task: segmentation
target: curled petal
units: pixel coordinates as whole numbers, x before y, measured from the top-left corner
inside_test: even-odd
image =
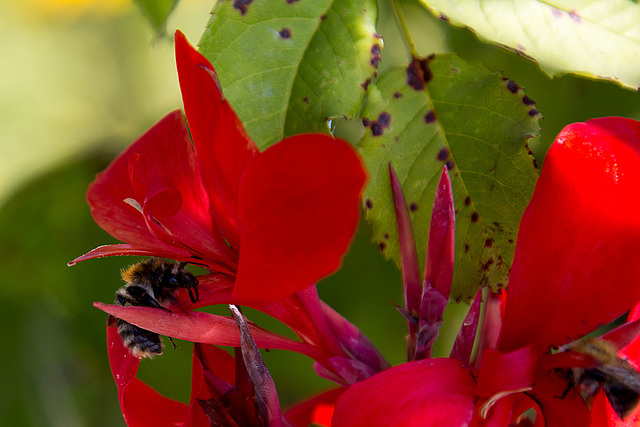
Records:
[[[140,359],[130,354],[129,350],[124,347],[116,327],[107,327],[108,354],[111,368],[118,390],[120,404],[124,419],[129,427],[142,427],[150,425],[165,427],[174,427],[181,424],[185,421],[189,408],[184,404],[164,397],[135,377],[137,372]]]
[[[546,347],[564,344],[610,322],[632,308],[640,298],[640,263],[636,261],[640,248],[640,199],[637,192],[640,187],[640,122],[617,117],[607,117],[569,125],[561,132],[547,154],[544,167],[531,201],[522,217],[511,275],[500,348],[506,351],[518,348],[527,343],[539,343]]]
[[[475,406],[475,385],[471,372],[458,361],[451,359],[438,358],[406,363],[386,370],[350,387],[337,401],[332,426],[337,427],[376,427],[401,426],[440,427],[468,425],[473,417]]]
[[[308,287],[338,269],[355,232],[359,215],[359,200],[366,176],[360,157],[348,143],[322,134],[307,134],[288,138],[269,148],[251,162],[240,181],[239,194],[240,213],[242,220],[240,257],[234,297],[241,301],[271,301],[285,298]]]
[[[132,245],[153,248],[158,252],[181,254],[185,251],[199,254],[200,258],[216,260],[233,260],[237,257],[229,248],[209,217],[208,197],[202,186],[188,129],[181,111],[174,111],[163,118],[116,158],[106,170],[99,174],[88,190],[87,197],[95,221],[111,235]],[[156,230],[152,232],[146,224],[150,222],[160,221],[163,237]]]
[[[82,261],[110,256],[149,256],[162,257],[176,260],[196,263],[188,252],[175,248],[169,248],[165,251],[140,245],[119,244],[100,246],[76,258],[68,263],[68,266],[72,266]]]

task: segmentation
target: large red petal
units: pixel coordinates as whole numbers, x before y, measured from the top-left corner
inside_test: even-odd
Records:
[[[124,419],[129,427],[143,427],[151,425],[165,427],[181,426],[187,418],[188,408],[185,404],[164,397],[135,377],[137,372],[140,359],[135,357],[123,346],[122,341],[115,327],[107,327],[108,355],[113,376],[117,386],[119,399]]]
[[[234,347],[241,347],[240,335],[234,320],[230,318],[196,311],[185,312],[176,310],[170,313],[164,310],[153,308],[137,306],[124,307],[117,305],[109,305],[101,303],[94,303],[95,307],[107,313],[147,330],[187,341]],[[250,330],[259,348],[279,349],[299,352],[315,359],[323,359],[323,355],[318,350],[307,344],[289,339],[253,325],[251,325]]]
[[[632,308],[640,299],[640,263],[637,259],[640,248],[640,199],[637,192],[640,187],[640,122],[616,117],[607,117],[569,125],[561,132],[547,154],[544,167],[531,201],[522,218],[514,261],[511,272],[500,349],[508,351],[533,342],[547,346],[560,345],[594,330],[597,326],[610,322]]]
[[[180,111],[174,111],[163,118],[116,158],[104,172],[100,173],[89,188],[87,196],[95,221],[113,236],[130,244],[154,248],[163,254],[176,252],[178,257],[183,256],[184,251],[194,252],[202,258],[216,261],[233,260],[235,256],[215,229],[208,212],[208,200],[201,183],[188,128]],[[132,205],[134,200],[148,215],[153,215],[163,226],[151,232],[142,213]]]
[[[242,222],[240,259],[234,296],[242,301],[254,301],[283,299],[309,286],[338,269],[355,231],[359,215],[359,199],[366,177],[360,158],[349,144],[322,134],[307,134],[288,138],[269,148],[250,164],[240,182],[239,197]]]
[[[337,401],[332,424],[333,427],[386,427],[390,426],[421,427],[457,427],[470,424],[475,408],[475,385],[471,372],[457,360],[441,358],[406,363],[386,370],[350,387]]]
[[[209,61],[192,47],[181,32],[177,30],[175,38],[176,59],[184,106],[191,133],[197,153],[203,180],[210,193],[211,214],[225,231],[225,237],[232,247],[237,249],[239,236],[238,187],[240,176],[251,159],[259,153],[257,147],[245,132],[242,124],[221,92],[215,71]]]

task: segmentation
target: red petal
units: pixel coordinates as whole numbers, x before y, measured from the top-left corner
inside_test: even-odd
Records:
[[[441,175],[436,193],[430,225],[426,260],[425,271],[425,282],[429,282],[434,288],[438,289],[443,296],[448,299],[450,292],[453,273],[454,244],[455,232],[455,211],[451,184],[446,165]]]
[[[478,394],[486,397],[490,397],[500,392],[506,392],[519,390],[533,386],[535,380],[536,360],[537,362],[536,353],[532,347],[525,347],[511,353],[502,353],[496,350],[486,349],[483,356],[478,379]]]
[[[410,362],[391,368],[352,386],[337,400],[332,427],[356,427],[360,426],[375,427],[401,426],[440,427],[467,425],[472,419],[475,407],[475,384],[470,371],[457,360],[441,358],[442,359],[427,359],[417,362]]]
[[[189,415],[186,426],[209,426],[209,420],[203,410],[198,400],[206,400],[218,397],[209,388],[210,383],[205,380],[205,376],[215,375],[220,382],[218,385],[224,384],[224,390],[217,390],[220,396],[228,392],[235,379],[235,360],[230,354],[223,350],[211,345],[206,345],[194,344],[192,363],[192,380],[191,399],[189,411]]]
[[[225,237],[232,247],[238,248],[239,229],[238,194],[238,184],[240,177],[250,160],[258,154],[258,149],[245,132],[242,124],[229,104],[221,93],[215,70],[208,60],[192,47],[181,32],[177,31],[175,36],[176,58],[181,90],[186,114],[202,173],[202,178],[210,193],[210,206],[212,215],[225,231]]]
[[[420,278],[420,266],[418,261],[414,233],[407,204],[400,183],[394,170],[390,162],[389,167],[391,188],[393,197],[398,231],[401,256],[405,298],[405,307],[409,313],[413,314],[419,311],[422,294],[422,284]],[[409,332],[412,340],[415,340],[416,325],[408,321]],[[408,349],[411,355],[414,349]]]
[[[100,246],[76,258],[68,263],[68,266],[72,266],[79,262],[91,259],[113,256],[152,256],[168,258],[181,261],[193,261],[190,253],[176,248],[172,248],[166,252],[162,250],[137,245],[121,244],[114,244]]]
[[[640,199],[637,192],[640,187],[640,122],[615,116],[569,125],[561,132],[547,154],[544,167],[531,201],[522,218],[514,261],[511,272],[505,317],[500,345],[505,352],[533,342],[548,346],[564,344],[593,330],[599,325],[608,323],[632,308],[640,299],[640,264],[636,258],[640,250]]]
[[[159,309],[135,306],[125,307],[100,303],[95,302],[94,306],[116,317],[145,329],[164,335],[188,341],[227,346],[240,347],[240,338],[238,330],[233,319],[227,317],[194,311],[184,312],[176,310],[170,313]],[[323,357],[316,349],[304,343],[298,342],[270,332],[256,326],[249,326],[257,345],[261,348],[279,349],[299,352],[315,359]]]
[[[94,218],[98,224],[113,236],[130,244],[154,249],[164,254],[176,253],[175,259],[183,256],[185,249],[189,252],[195,251],[202,257],[216,261],[233,260],[235,255],[228,247],[220,235],[216,235],[215,229],[208,212],[208,200],[200,181],[195,155],[186,124],[180,111],[174,111],[153,126],[117,158],[90,186],[87,196]],[[145,212],[156,216],[161,220],[162,226],[170,231],[170,236],[165,230],[160,234],[150,232],[142,213],[128,203],[127,199],[135,200]]]
[[[580,427],[589,426],[590,413],[583,399],[574,387],[564,398],[559,398],[565,391],[567,387],[567,379],[559,374],[546,372],[538,377],[533,390],[527,393],[530,396],[539,404],[544,416],[544,425],[547,427]]]
[[[188,408],[185,404],[163,397],[134,376],[137,372],[140,359],[135,357],[123,346],[122,341],[115,327],[107,327],[108,352],[111,368],[118,390],[119,399],[123,416],[129,427],[143,427],[151,425],[164,427],[181,426],[187,417]]]
[[[307,427],[313,423],[323,426],[330,426],[332,417],[335,409],[335,404],[337,400],[346,389],[341,387],[323,393],[303,402],[297,404],[285,412],[284,418],[295,427]]]
[[[285,298],[307,287],[337,270],[355,232],[359,214],[359,199],[366,177],[360,158],[348,143],[320,134],[308,134],[288,138],[269,148],[250,164],[240,182],[239,198],[242,221],[240,258],[234,296],[241,301],[275,300]]]

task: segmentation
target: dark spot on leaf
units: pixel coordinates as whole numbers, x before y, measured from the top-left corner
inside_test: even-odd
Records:
[[[446,161],[449,157],[449,151],[447,147],[443,147],[438,153],[437,158],[440,161]]]
[[[528,112],[529,116],[534,117],[540,114],[538,110],[534,108],[533,108]]]
[[[382,40],[384,38],[379,34],[374,32],[373,35],[374,38]]]
[[[379,116],[378,118],[378,122],[384,127],[388,127],[391,119],[391,117],[389,113],[383,111]]]
[[[363,116],[362,121],[364,127],[369,127],[371,123],[371,120],[368,118]]]
[[[503,283],[499,283],[495,285],[497,286],[496,287],[501,289],[504,288],[504,284]]]
[[[442,13],[439,14],[439,19],[440,19],[446,22],[449,22],[450,20],[448,16]]]
[[[533,164],[534,168],[539,169],[538,164],[537,166],[537,161],[534,157],[533,162]]]
[[[305,104],[309,104],[309,99],[310,98],[306,97],[304,99],[303,97],[303,101]]]
[[[379,136],[383,134],[384,132],[383,128],[377,121],[373,121],[370,126],[372,133],[373,136]]]
[[[523,53],[527,50],[525,46],[521,44],[517,44],[517,50],[518,50]]]
[[[487,238],[485,241],[484,246],[488,248],[492,248],[494,243],[494,239],[490,238]]]
[[[467,243],[465,243],[464,248],[464,252],[467,253],[468,253],[469,249],[470,249],[470,245]]]
[[[385,238],[383,239],[389,239],[389,234],[387,233],[385,233],[383,237]]]
[[[414,212],[418,210],[418,206],[416,202],[410,204],[409,208],[411,212]]]
[[[371,57],[370,62],[373,67],[377,68],[378,64],[381,59],[381,55],[380,54],[381,50],[381,46],[378,44],[374,44],[371,49]]]
[[[460,69],[456,67],[450,67],[450,72],[453,74],[458,74],[460,71]]]
[[[379,136],[383,134],[385,128],[388,128],[391,120],[390,114],[384,111],[379,114],[379,115],[377,120],[371,121],[367,119],[369,123],[365,123],[363,118],[363,125],[370,127],[373,136]]]
[[[509,91],[515,94],[516,93],[517,93],[520,88],[514,81],[510,80],[507,83],[507,87]]]
[[[292,4],[300,0],[287,0],[285,1],[289,4]]]
[[[394,91],[393,97],[397,99],[401,98],[404,95],[400,92],[396,91],[395,93]]]
[[[526,95],[522,97],[522,99],[523,104],[528,105],[532,105],[536,102]]]
[[[373,202],[369,199],[367,199],[365,203],[366,208],[368,209],[372,209],[373,207]]]
[[[432,55],[425,59],[420,59],[414,58],[407,68],[407,84],[415,90],[423,90],[426,83],[428,83],[432,80],[433,76],[428,64],[435,56]]]
[[[467,196],[464,201],[464,205],[467,206],[469,206],[471,204],[471,200],[470,196]]]
[[[234,0],[233,5],[234,8],[240,11],[241,15],[245,15],[247,11],[249,6],[253,1],[254,0]]]
[[[369,85],[371,82],[371,78],[367,78],[364,83],[361,84],[361,86],[365,91],[367,90]]]
[[[446,166],[448,171],[450,171],[454,169],[455,167],[455,163],[451,160],[450,160],[446,162],[445,165]]]
[[[379,248],[380,252],[383,252],[386,248],[386,243],[384,242],[379,242]]]
[[[481,270],[485,272],[488,271],[495,261],[493,257],[490,257],[487,262],[482,265]]]
[[[427,124],[430,124],[435,122],[436,120],[436,113],[432,110],[431,110],[425,115],[424,119]]]
[[[513,244],[514,240],[513,242],[513,239],[508,239],[508,241],[507,239],[508,243]]]
[[[279,32],[279,34],[282,38],[287,39],[291,38],[291,33],[290,29],[286,28],[282,28]]]
[[[477,211],[474,211],[471,216],[471,221],[472,223],[476,223],[479,219],[479,213],[478,215]]]

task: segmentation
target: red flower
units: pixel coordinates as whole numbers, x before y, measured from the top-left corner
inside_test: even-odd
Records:
[[[254,302],[284,299],[309,286],[337,269],[355,231],[359,213],[359,199],[366,177],[360,158],[349,144],[324,134],[308,134],[289,137],[260,153],[220,91],[212,65],[188,43],[182,33],[176,32],[176,54],[178,71],[188,125],[180,111],[171,112],[121,154],[90,186],[87,196],[96,222],[112,235],[127,243],[99,247],[71,262],[112,255],[144,255],[164,257],[201,265],[213,272],[222,273],[234,279],[233,298],[236,302]]]
[[[536,426],[590,426],[590,417],[606,407],[601,394],[596,398],[593,415],[575,389],[560,399],[569,382],[553,367],[576,367],[594,362],[571,352],[550,355],[551,348],[568,343],[621,316],[640,301],[640,265],[635,258],[640,251],[640,199],[636,196],[640,183],[640,122],[624,118],[610,117],[570,125],[561,132],[547,154],[544,168],[531,201],[521,221],[516,251],[506,298],[489,298],[484,326],[479,335],[480,357],[472,366],[450,359],[423,360],[392,368],[351,387],[338,400],[332,426],[432,425],[447,426],[472,425],[508,426],[521,421],[521,415],[532,407],[537,413]],[[593,421],[593,426],[607,425]]]

